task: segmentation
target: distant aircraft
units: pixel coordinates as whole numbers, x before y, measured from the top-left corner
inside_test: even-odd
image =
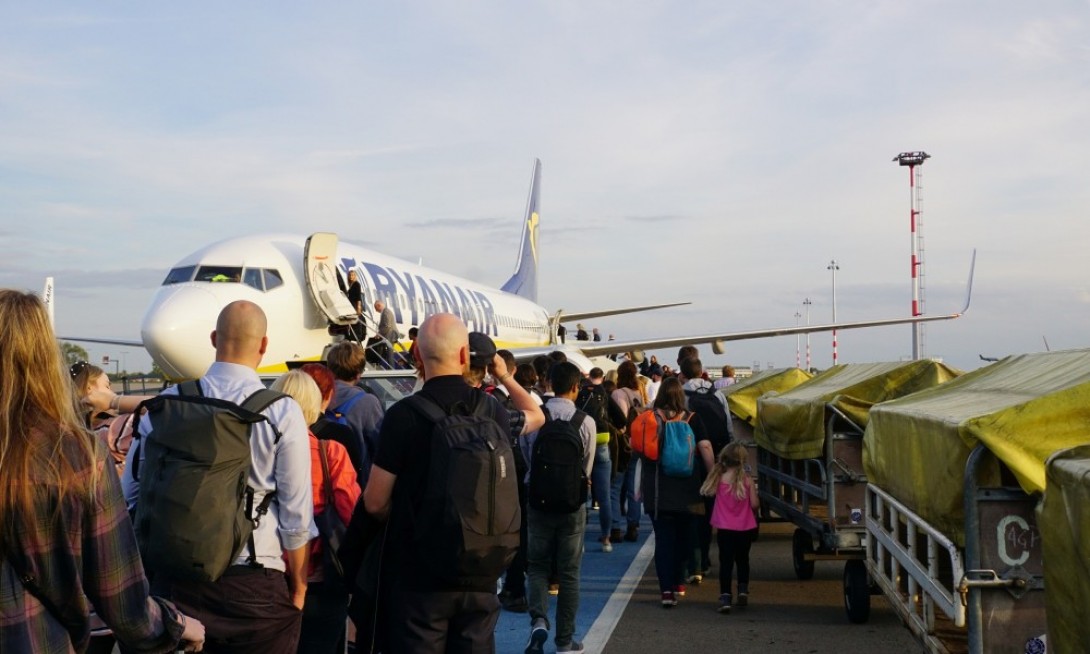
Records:
[[[999,361],[999,359],[994,357],[986,357],[982,354],[979,355],[980,360],[987,362],[995,362]]]
[[[510,349],[521,361],[559,349],[585,371],[594,365],[589,357],[686,345],[710,344],[720,354],[726,341],[954,319],[968,310],[970,294],[962,311],[951,314],[779,328],[625,341],[573,341],[562,345],[556,335],[560,323],[676,306],[685,302],[608,309],[575,313],[551,312],[537,303],[539,203],[542,164],[535,158],[516,271],[499,290],[340,240],[335,234],[289,235],[254,235],[221,241],[194,252],[172,267],[148,307],[141,328],[142,341],[64,337],[65,340],[144,346],[163,372],[175,380],[201,376],[215,357],[209,337],[221,308],[231,301],[245,299],[261,305],[268,318],[269,344],[260,373],[287,371],[289,363],[320,359],[331,340],[328,326],[354,323],[357,316],[341,289],[348,270],[355,270],[363,291],[366,322],[373,327],[378,318],[370,309],[378,298],[392,309],[401,335],[436,312],[459,314],[469,329],[489,334],[500,348]],[[973,280],[970,266],[969,295]]]

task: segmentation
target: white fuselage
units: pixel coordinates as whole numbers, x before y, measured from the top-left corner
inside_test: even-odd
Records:
[[[325,346],[331,342],[326,316],[318,309],[307,290],[303,272],[305,235],[257,235],[220,241],[179,260],[151,301],[141,328],[144,345],[159,367],[171,378],[193,378],[202,375],[215,358],[210,336],[222,307],[235,300],[249,300],[261,306],[267,315],[269,344],[259,372],[283,372],[289,361],[319,360]],[[392,310],[401,335],[434,313],[447,312],[459,315],[470,330],[488,333],[501,349],[545,345],[551,341],[548,311],[528,299],[344,242],[339,245],[337,268],[346,279],[348,270],[356,270],[363,290],[365,315],[371,334],[379,316],[372,310],[375,299],[382,299]]]

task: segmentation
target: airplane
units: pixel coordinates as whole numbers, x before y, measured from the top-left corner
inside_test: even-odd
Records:
[[[234,300],[250,300],[261,306],[267,315],[269,344],[259,374],[275,374],[302,362],[319,360],[332,341],[330,326],[355,324],[357,316],[342,290],[348,271],[355,270],[364,294],[364,321],[374,327],[378,317],[371,309],[378,298],[393,310],[398,330],[403,335],[433,313],[450,312],[460,316],[469,329],[490,334],[498,348],[510,349],[520,361],[560,349],[585,372],[595,365],[590,357],[688,345],[710,344],[718,355],[727,341],[954,319],[968,311],[975,257],[971,265],[965,306],[961,311],[949,314],[786,327],[637,340],[560,342],[557,333],[560,323],[685,305],[679,302],[580,312],[549,311],[538,303],[538,241],[541,174],[541,161],[534,159],[516,269],[499,290],[341,240],[333,233],[321,232],[310,235],[260,234],[227,239],[200,249],[175,263],[152,298],[141,325],[142,340],[63,338],[69,340],[144,347],[169,379],[199,378],[215,358],[209,335],[223,306]]]

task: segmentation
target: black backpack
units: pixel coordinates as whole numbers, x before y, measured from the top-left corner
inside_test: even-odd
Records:
[[[513,454],[508,435],[492,417],[491,399],[479,392],[472,410],[460,402],[447,411],[425,395],[415,394],[404,400],[434,424],[430,445],[430,465],[423,497],[419,506],[413,507],[414,539],[418,560],[438,578],[449,583],[471,584],[499,578],[512,560],[520,544],[521,513]]]
[[[249,547],[249,564],[258,566],[252,533],[276,495],[271,491],[254,507],[255,491],[247,484],[252,465],[250,438],[253,424],[269,420],[259,412],[286,395],[262,388],[240,404],[204,396],[199,380],[180,383],[177,395],[160,395],[142,403],[133,430],[143,451],[134,456],[133,477],[139,484],[139,498],[133,523],[144,565],[149,572],[181,580],[216,581],[236,559],[244,547]],[[151,430],[145,437],[138,437],[140,420],[151,420]],[[277,443],[282,435],[273,424]]]
[[[528,489],[528,506],[547,513],[573,513],[587,501],[588,485],[584,462],[584,444],[579,430],[587,415],[578,409],[569,420],[552,419],[547,407],[541,407],[547,420],[538,433],[532,448]]]
[[[603,386],[594,384],[585,384],[580,390],[574,402],[577,408],[583,411],[594,420],[596,433],[609,433],[611,429],[611,424],[608,416],[607,403],[609,399]]]
[[[700,417],[713,447],[714,457],[717,457],[722,448],[731,442],[733,435],[729,416],[722,403],[716,389],[709,387],[703,387],[696,390],[686,390],[687,408]]]

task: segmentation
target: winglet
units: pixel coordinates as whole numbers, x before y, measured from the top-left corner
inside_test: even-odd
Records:
[[[523,232],[516,269],[512,277],[500,289],[537,302],[538,278],[538,242],[540,181],[541,177],[541,161],[535,158],[532,172],[531,185],[524,219]]]
[[[974,248],[972,252],[969,275],[967,285],[965,303],[963,308],[960,313],[963,314],[967,312],[970,307],[972,287],[975,269],[976,249]]]

